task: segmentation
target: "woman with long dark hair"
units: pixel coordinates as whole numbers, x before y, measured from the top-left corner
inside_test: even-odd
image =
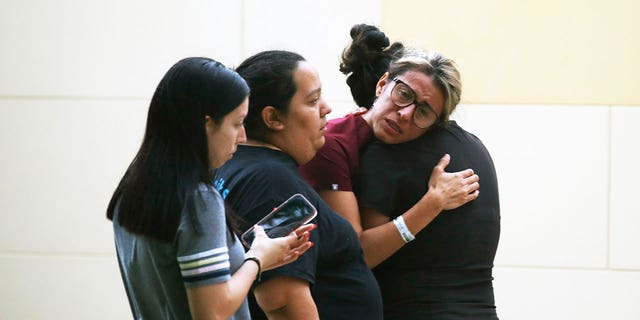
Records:
[[[253,291],[257,302],[253,303],[252,316],[257,319],[262,318],[258,305],[270,319],[332,319],[364,319],[371,320],[382,319],[382,303],[379,289],[374,277],[365,262],[357,236],[350,224],[325,204],[320,197],[298,172],[298,166],[309,161],[325,143],[326,115],[332,111],[322,97],[322,85],[317,71],[299,54],[286,51],[268,51],[258,53],[242,62],[236,69],[252,89],[247,124],[248,141],[238,147],[237,155],[217,172],[216,185],[232,206],[235,212],[247,221],[245,228],[256,222],[269,210],[295,193],[300,193],[307,197],[317,209],[318,213],[315,219],[317,226],[311,237],[315,245],[296,262],[265,273]]]
[[[257,228],[255,241],[247,254],[233,232],[230,220],[226,219],[223,199],[211,184],[214,169],[220,167],[233,156],[238,143],[247,141],[243,123],[247,113],[249,88],[238,74],[219,63],[207,58],[186,58],[175,64],[166,74],[157,87],[149,107],[146,130],[141,147],[116,189],[107,209],[107,217],[113,221],[116,249],[121,273],[134,318],[159,319],[207,319],[212,318],[250,319],[245,298],[252,283],[262,272],[294,261],[312,245],[308,240],[312,226],[303,226],[285,238],[269,239],[262,229]]]

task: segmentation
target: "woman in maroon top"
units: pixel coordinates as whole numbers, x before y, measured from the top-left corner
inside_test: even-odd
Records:
[[[358,168],[359,156],[364,146],[374,138],[388,144],[396,144],[411,141],[421,136],[432,126],[448,119],[460,99],[461,88],[460,77],[453,61],[434,52],[430,53],[413,49],[409,50],[399,43],[389,46],[389,40],[383,32],[372,26],[362,24],[354,26],[351,30],[352,44],[345,49],[342,58],[341,71],[349,76],[347,81],[355,101],[360,106],[370,106],[368,111],[362,115],[353,114],[328,122],[325,144],[311,161],[300,168],[301,173],[318,192],[326,203],[350,222],[359,237],[368,267],[373,268],[396,252],[416,234],[425,227],[443,210],[454,209],[478,197],[479,178],[471,169],[450,173],[444,171],[450,160],[449,155],[444,155],[432,172],[427,193],[413,206],[393,221],[376,221],[377,217],[362,217],[352,185]]]

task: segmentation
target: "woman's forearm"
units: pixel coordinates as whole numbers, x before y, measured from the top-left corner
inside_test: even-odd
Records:
[[[363,249],[366,262],[369,267],[373,268],[388,258],[400,249],[405,243],[394,223],[385,215],[374,210],[368,209],[363,209],[362,212],[364,230],[360,236],[360,241]],[[404,221],[410,232],[414,235],[424,229],[443,210],[439,201],[432,199],[431,195],[427,194],[421,200],[408,210],[402,214]]]

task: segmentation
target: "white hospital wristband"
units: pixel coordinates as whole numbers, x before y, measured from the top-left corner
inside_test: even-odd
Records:
[[[393,222],[405,243],[409,243],[415,239],[415,237],[410,231],[406,225],[404,220],[402,216],[399,216],[393,220]]]

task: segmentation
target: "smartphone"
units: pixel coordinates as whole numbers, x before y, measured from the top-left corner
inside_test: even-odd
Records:
[[[274,238],[286,236],[296,229],[312,220],[317,214],[316,208],[301,194],[295,194],[285,201],[259,221],[256,223],[263,228],[265,232],[270,238]],[[241,235],[241,239],[244,245],[249,249],[255,237],[254,231],[252,227]]]

